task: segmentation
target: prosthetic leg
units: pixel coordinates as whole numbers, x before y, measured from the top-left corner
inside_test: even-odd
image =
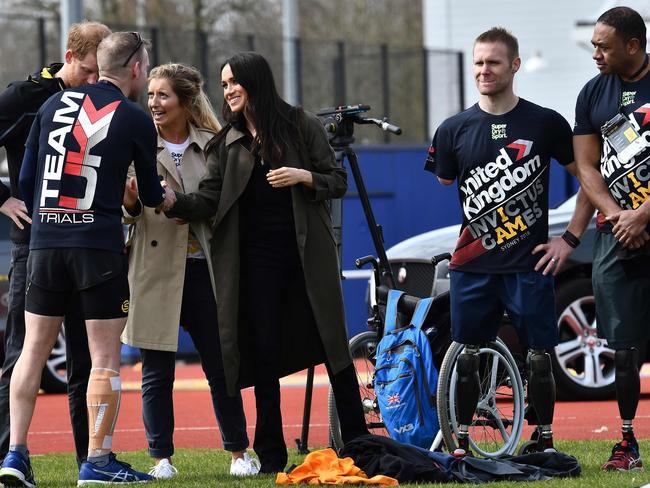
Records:
[[[638,348],[616,349],[615,356],[615,381],[617,400],[620,416],[622,420],[622,440],[614,446],[610,457],[601,469],[607,471],[629,471],[643,468],[640,456],[638,443],[634,435],[633,424],[640,396],[640,384],[639,365],[640,352]]]
[[[469,446],[469,429],[478,403],[480,392],[479,363],[479,345],[466,345],[464,351],[458,356],[457,363],[457,396],[460,401],[458,403],[458,412],[459,426],[458,441],[459,447],[453,453],[456,457],[461,457],[470,453]]]
[[[635,417],[640,395],[639,354],[639,350],[634,347],[629,349],[620,349],[615,351],[615,382],[617,398],[620,416],[623,421],[624,430],[625,431],[626,421],[630,432],[632,429],[632,422]]]
[[[538,424],[537,433],[537,445],[535,450],[539,451],[554,450],[551,425],[553,420],[556,395],[555,379],[553,375],[550,355],[544,349],[531,349],[527,357],[528,369],[528,393],[529,401],[533,407],[537,415]]]

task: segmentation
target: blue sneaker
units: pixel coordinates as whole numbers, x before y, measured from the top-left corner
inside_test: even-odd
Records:
[[[4,460],[0,469],[0,482],[6,487],[22,487],[35,488],[36,484],[30,462],[28,457],[16,451],[9,451]]]
[[[115,454],[111,452],[109,464],[101,468],[90,462],[84,461],[81,466],[77,486],[89,484],[102,484],[123,483],[146,482],[154,479],[153,477],[143,472],[139,472],[132,469],[130,464],[117,460]]]

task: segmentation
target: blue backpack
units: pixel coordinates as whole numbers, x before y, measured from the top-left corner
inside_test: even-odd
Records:
[[[419,301],[408,326],[397,329],[397,304],[403,292],[396,290],[390,290],[386,308],[385,332],[377,347],[375,370],[375,392],[383,420],[390,437],[401,442],[429,449],[439,429],[436,405],[436,392],[438,376],[427,336],[421,329],[433,299],[427,298]]]

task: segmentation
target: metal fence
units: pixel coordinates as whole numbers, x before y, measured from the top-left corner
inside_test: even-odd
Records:
[[[422,143],[427,141],[431,130],[445,118],[460,111],[464,105],[462,86],[462,53],[454,51],[435,51],[394,46],[389,44],[369,45],[331,41],[295,40],[298,56],[298,95],[301,105],[312,112],[327,106],[362,103],[372,106],[370,114],[375,117],[387,116],[404,130],[402,136],[390,136],[371,128],[361,127],[355,132],[359,143]],[[225,59],[239,50],[255,50],[264,55],[273,68],[279,90],[283,85],[283,39],[251,35],[230,35],[173,29],[166,29],[150,26],[141,30],[153,43],[151,55],[152,66],[170,61],[192,64],[201,70],[206,80],[206,89],[218,112],[223,99],[218,70]],[[4,87],[12,80],[21,79],[48,63],[61,59],[59,48],[59,24],[55,18],[0,15],[0,87]],[[111,25],[114,30],[135,30],[135,26]]]

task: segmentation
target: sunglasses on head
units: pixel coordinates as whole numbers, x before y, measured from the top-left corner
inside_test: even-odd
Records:
[[[126,60],[123,64],[122,67],[126,67],[129,62],[132,58],[139,50],[143,44],[144,42],[141,36],[138,32],[131,32],[131,33],[135,38],[137,42],[135,47]]]

